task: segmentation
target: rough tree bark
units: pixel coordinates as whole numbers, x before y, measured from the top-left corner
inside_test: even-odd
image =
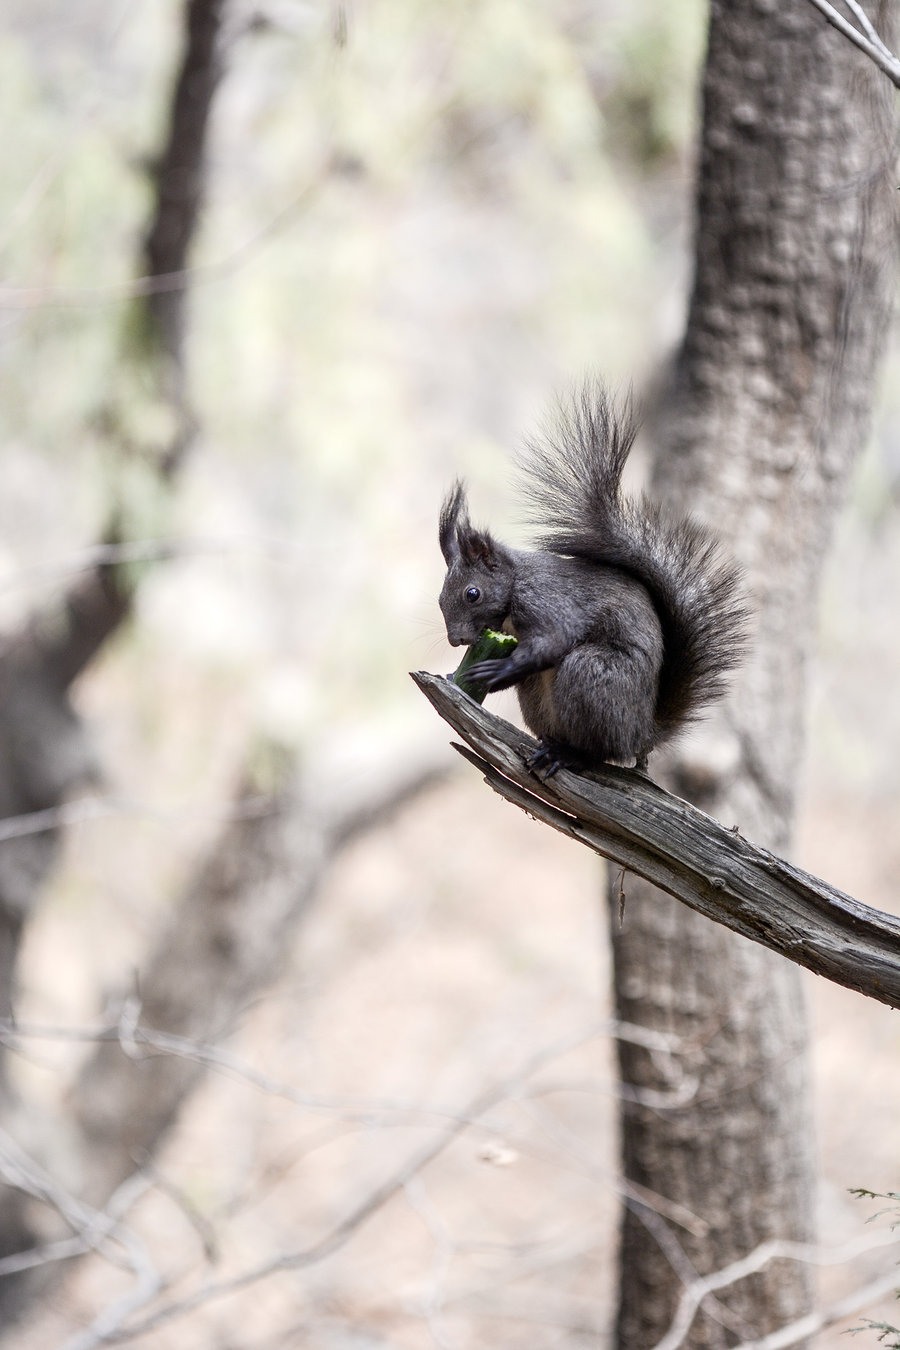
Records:
[[[697,203],[695,278],[686,335],[657,418],[656,492],[676,509],[688,508],[713,521],[746,567],[758,617],[752,652],[706,752],[672,758],[669,781],[707,811],[777,853],[789,845],[797,770],[802,748],[803,702],[821,565],[854,456],[865,441],[873,389],[890,309],[895,220],[891,179],[896,121],[888,84],[807,5],[755,0],[712,0],[704,90],[702,144]],[[646,1350],[664,1336],[683,1281],[732,1262],[769,1237],[807,1238],[812,1226],[813,1186],[803,1000],[796,969],[695,914],[642,881],[628,879],[624,926],[612,905],[616,1007],[621,1018],[678,1035],[692,1053],[702,1082],[695,1101],[659,1114],[631,1105],[623,1106],[622,1143],[625,1176],[687,1207],[707,1226],[704,1237],[674,1231],[633,1204],[623,1214],[618,1344],[622,1350]],[[811,1300],[810,1275],[800,1263],[780,1263],[740,1284],[696,1319],[686,1343],[711,1350],[772,1329],[804,1313]],[[622,1078],[643,1087],[660,1086],[654,1065],[639,1046],[619,1045]]]

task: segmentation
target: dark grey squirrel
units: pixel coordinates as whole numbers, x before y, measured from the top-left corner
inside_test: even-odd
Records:
[[[724,691],[725,678],[741,659],[747,619],[739,568],[725,557],[712,533],[690,518],[672,518],[649,498],[628,499],[621,491],[621,475],[638,430],[630,400],[617,408],[601,384],[589,384],[563,409],[552,437],[527,449],[524,462],[527,495],[540,528],[537,551],[509,548],[470,523],[465,488],[458,481],[442,504],[439,541],[448,569],[439,600],[451,645],[471,645],[486,628],[512,633],[519,641],[510,656],[476,662],[466,674],[492,692],[516,685],[524,722],[543,742],[530,764],[553,774],[563,763],[580,767],[613,760],[645,768],[649,752],[682,729]]]

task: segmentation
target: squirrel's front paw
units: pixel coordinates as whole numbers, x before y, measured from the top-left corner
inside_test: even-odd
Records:
[[[519,677],[518,669],[512,657],[508,658],[492,658],[477,662],[466,670],[466,680],[482,685],[490,692],[495,692],[514,685]]]

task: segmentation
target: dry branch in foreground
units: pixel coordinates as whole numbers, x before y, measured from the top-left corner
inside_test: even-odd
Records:
[[[895,1008],[900,1008],[900,918],[872,909],[742,837],[736,824],[731,830],[635,771],[609,765],[585,775],[561,769],[552,779],[538,778],[523,763],[537,744],[522,731],[486,711],[445,678],[418,671],[412,678],[443,718],[463,737],[469,748],[455,747],[484,773],[486,782],[498,793],[527,812],[657,886],[701,914],[831,980]]]

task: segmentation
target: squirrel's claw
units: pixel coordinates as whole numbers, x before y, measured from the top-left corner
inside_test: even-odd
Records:
[[[512,686],[520,677],[518,669],[512,657],[507,658],[489,658],[475,663],[468,668],[465,676],[467,680],[484,686],[488,692],[495,692]]]
[[[539,748],[525,758],[525,767],[531,772],[546,778],[552,777],[562,768],[577,768],[572,751],[567,747],[547,736],[541,736]]]

